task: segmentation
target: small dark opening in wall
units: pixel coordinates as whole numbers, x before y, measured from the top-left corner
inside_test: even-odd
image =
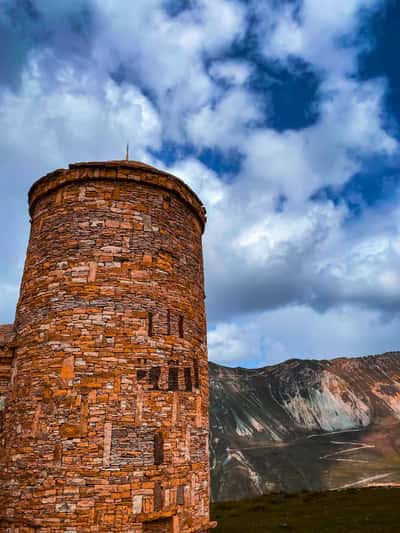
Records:
[[[198,389],[200,387],[199,378],[199,365],[198,360],[196,357],[193,361],[194,373],[194,384],[196,389]]]
[[[147,371],[142,369],[138,369],[140,370],[137,370],[137,380],[140,381],[144,380],[147,374]]]
[[[150,382],[155,390],[158,390],[159,388],[159,380],[161,371],[160,367],[152,367],[150,370]]]
[[[176,391],[179,390],[179,368],[177,367],[170,367],[168,371],[168,390],[172,391]]]
[[[151,337],[153,336],[153,314],[154,313],[150,312],[148,314],[148,336]]]
[[[178,320],[178,324],[179,336],[180,338],[184,338],[184,317],[181,315],[180,315]]]
[[[157,432],[154,437],[154,464],[157,465],[161,465],[164,461],[164,440],[163,436],[161,432]]]
[[[184,368],[185,387],[186,392],[191,392],[193,387],[192,386],[192,381],[191,368],[187,367]]]

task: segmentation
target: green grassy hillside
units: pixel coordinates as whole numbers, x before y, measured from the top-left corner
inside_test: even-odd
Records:
[[[372,488],[359,490],[353,489],[320,493],[273,494],[239,502],[214,503],[212,507],[213,520],[217,520],[219,524],[214,533],[250,533],[265,532],[330,533],[400,533],[400,489]]]

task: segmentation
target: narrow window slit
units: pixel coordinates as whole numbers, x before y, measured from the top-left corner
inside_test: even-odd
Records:
[[[180,338],[184,338],[184,318],[181,314],[179,317],[178,324],[179,336]]]
[[[138,381],[142,381],[146,377],[147,373],[147,371],[142,369],[138,369],[140,370],[137,370],[137,379]]]
[[[158,390],[159,388],[159,381],[161,370],[161,368],[159,367],[152,367],[150,370],[150,382],[154,390]]]
[[[154,438],[154,464],[157,465],[161,465],[164,461],[164,441],[163,434],[160,432],[156,432]]]
[[[185,387],[186,392],[192,392],[192,381],[191,368],[187,367],[184,368]]]
[[[151,337],[153,336],[153,314],[154,313],[150,312],[148,314],[148,336]]]
[[[177,367],[170,367],[168,371],[168,390],[173,391],[178,391],[179,389],[179,368]]]

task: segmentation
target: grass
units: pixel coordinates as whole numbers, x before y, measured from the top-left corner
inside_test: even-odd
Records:
[[[268,532],[325,533],[400,533],[400,489],[376,488],[370,488],[316,493],[306,492],[295,494],[272,494],[245,501],[216,503],[212,505],[212,519],[218,521],[219,524],[214,533],[247,533]]]

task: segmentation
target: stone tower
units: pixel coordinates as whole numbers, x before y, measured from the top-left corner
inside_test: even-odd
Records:
[[[15,325],[0,327],[0,453],[0,532],[76,532],[183,533],[208,531],[214,525],[209,520],[208,382],[202,248],[201,239],[206,219],[204,207],[196,195],[178,178],[149,166],[131,161],[76,163],[38,179],[29,192],[29,203],[32,226]]]

